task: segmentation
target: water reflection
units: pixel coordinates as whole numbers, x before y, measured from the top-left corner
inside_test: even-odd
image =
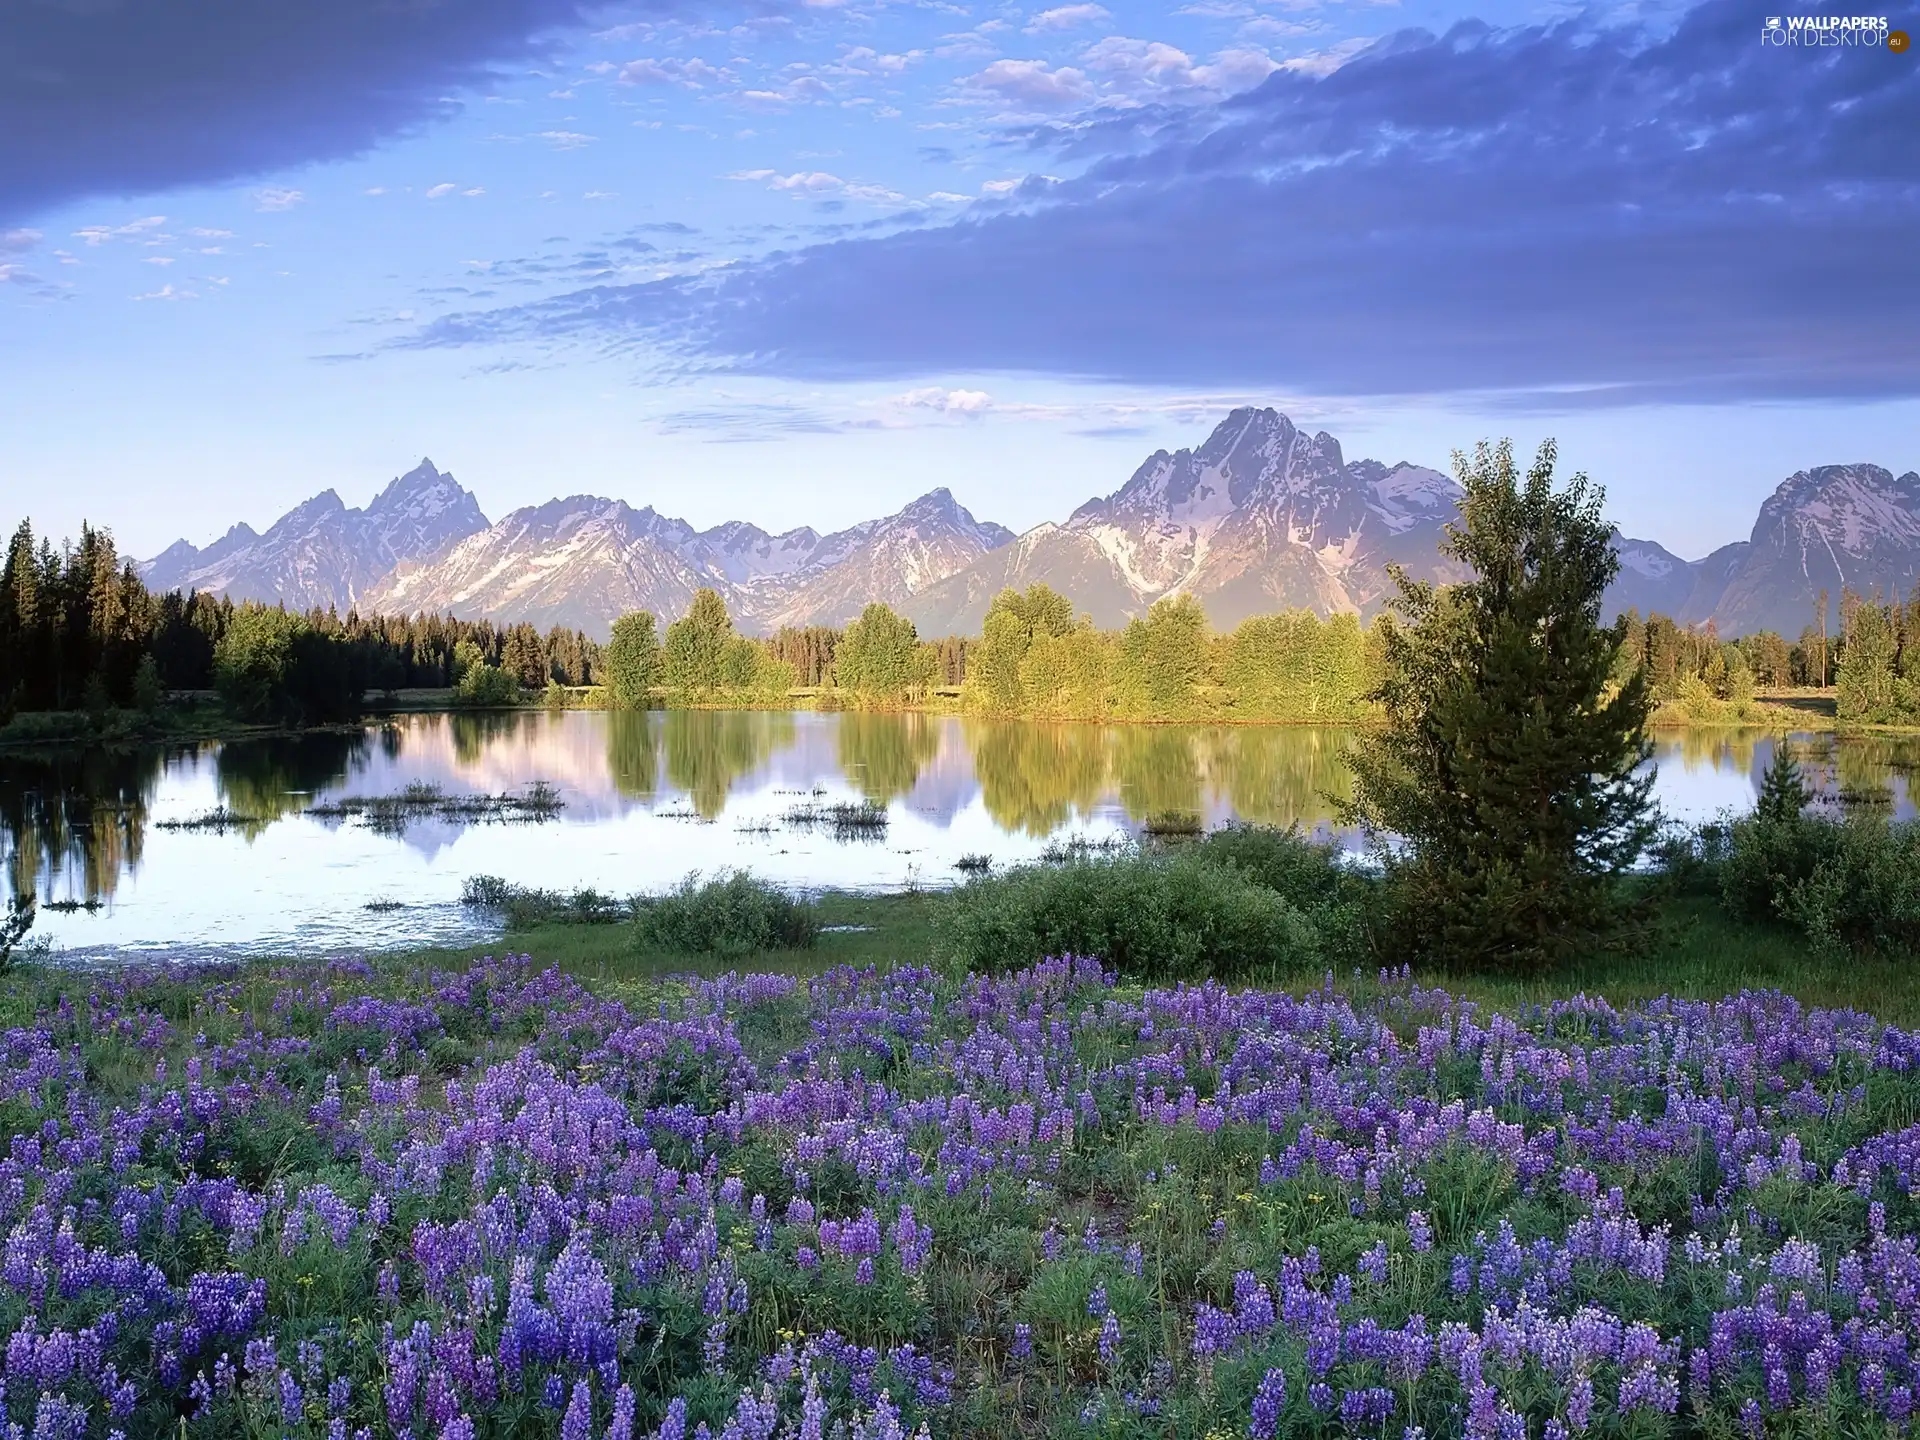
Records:
[[[1348,730],[1000,722],[920,715],[683,711],[636,715],[579,712],[412,716],[361,731],[180,748],[0,757],[0,853],[11,890],[99,908],[98,913],[47,917],[67,945],[210,944],[288,948],[462,935],[474,923],[452,904],[466,875],[490,872],[549,887],[589,884],[621,893],[668,884],[690,869],[744,864],[789,884],[875,886],[948,882],[961,854],[987,852],[1007,862],[1033,856],[1064,831],[1096,837],[1134,832],[1164,816],[1304,825],[1333,835],[1337,804],[1349,795]],[[1749,805],[1779,739],[1760,733],[1693,731],[1659,737],[1657,799],[1672,815],[1696,820]],[[557,823],[536,827],[425,820],[394,836],[302,813],[317,802],[432,785],[453,794],[519,791],[539,780],[556,785],[566,805]],[[1920,737],[1801,735],[1789,741],[1830,806],[1911,817]],[[886,804],[891,817],[884,845],[849,847],[786,824],[797,791]],[[218,831],[178,827],[216,810],[247,821]],[[403,910],[366,915],[368,900],[403,901]]]

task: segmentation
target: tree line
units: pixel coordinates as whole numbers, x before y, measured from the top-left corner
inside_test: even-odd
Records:
[[[243,718],[308,723],[350,718],[360,713],[365,693],[452,687],[477,703],[516,699],[522,687],[598,684],[601,648],[582,632],[557,627],[543,635],[527,624],[505,626],[438,616],[339,615],[331,609],[302,612],[198,593],[152,593],[104,529],[83,524],[79,540],[56,547],[24,521],[15,529],[0,568],[0,724],[19,712],[159,708],[168,692],[214,689]]]
[[[699,590],[685,615],[666,624],[645,611],[620,617],[605,647],[581,632],[429,615],[396,616],[301,612],[200,594],[150,593],[105,530],[83,525],[79,541],[56,548],[23,522],[14,533],[0,576],[0,723],[18,710],[154,709],[168,692],[213,689],[242,717],[318,723],[355,716],[366,693],[452,687],[457,703],[494,708],[543,691],[550,704],[576,703],[568,688],[598,687],[597,700],[618,709],[677,704],[750,706],[782,703],[796,690],[812,690],[823,704],[877,710],[922,702],[941,690],[969,714],[1059,720],[1225,720],[1339,724],[1376,717],[1392,618],[1364,626],[1353,614],[1322,618],[1304,609],[1254,617],[1219,633],[1192,596],[1166,598],[1119,630],[1101,630],[1044,583],[995,597],[978,636],[925,639],[889,605],[873,603],[846,627],[785,627],[767,639],[740,634],[717,592]],[[1830,622],[1824,593],[1814,623],[1793,643],[1770,631],[1722,641],[1712,626],[1686,627],[1663,615],[1625,614],[1613,683],[1644,673],[1657,713],[1696,721],[1743,718],[1758,688],[1835,685],[1840,719],[1859,723],[1920,724],[1920,590],[1905,604],[1844,592]]]

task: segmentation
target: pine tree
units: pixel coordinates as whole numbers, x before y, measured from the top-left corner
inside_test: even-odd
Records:
[[[1763,823],[1790,823],[1798,820],[1813,797],[1804,780],[1801,768],[1787,745],[1782,742],[1777,744],[1763,778],[1754,813],[1756,818]]]
[[[1474,577],[1446,590],[1396,574],[1398,617],[1385,634],[1387,674],[1376,694],[1386,724],[1356,748],[1354,800],[1345,808],[1374,838],[1411,943],[1438,960],[1537,972],[1586,938],[1614,929],[1626,913],[1612,880],[1638,857],[1652,837],[1650,774],[1636,774],[1651,753],[1645,735],[1650,699],[1643,671],[1616,682],[1613,666],[1627,627],[1600,623],[1602,596],[1619,569],[1598,491],[1582,474],[1556,488],[1553,444],[1544,445],[1524,481],[1516,474],[1510,442],[1455,459],[1464,494],[1460,515],[1440,547]]]

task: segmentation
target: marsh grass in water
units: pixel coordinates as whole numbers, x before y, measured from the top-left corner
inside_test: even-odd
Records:
[[[447,793],[435,784],[417,781],[390,795],[371,797],[352,796],[307,807],[305,814],[322,819],[357,819],[378,833],[401,833],[411,822],[428,817],[470,823],[545,822],[556,818],[565,805],[556,787],[545,781],[535,781],[522,792],[478,795]]]
[[[875,840],[884,838],[889,824],[888,808],[883,801],[866,801],[810,802],[790,807],[784,814],[782,822],[793,828],[807,830],[824,830],[837,840]]]

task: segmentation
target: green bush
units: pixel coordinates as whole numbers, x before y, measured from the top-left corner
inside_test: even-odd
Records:
[[[697,875],[689,875],[677,888],[661,896],[641,898],[635,905],[635,945],[642,952],[702,953],[731,957],[769,951],[811,948],[821,926],[815,906],[743,871],[733,871],[702,883]]]
[[[1319,967],[1329,949],[1314,916],[1244,870],[1194,846],[1169,855],[1129,854],[1075,858],[973,879],[952,894],[942,914],[942,941],[950,960],[974,970],[1011,970],[1045,957],[1069,954],[1098,957],[1130,976],[1152,981],[1266,975]]]
[[[634,913],[635,903],[584,886],[569,892],[517,886],[498,877],[481,875],[468,878],[463,887],[461,902],[465,906],[493,911],[502,917],[509,931],[524,930],[540,924],[607,924],[625,921]]]
[[[1892,823],[1882,816],[1863,815],[1835,821],[1805,815],[1755,816],[1733,822],[1721,875],[1721,895],[1727,911],[1743,918],[1780,921],[1803,931],[1821,952],[1920,950],[1920,822]]]

